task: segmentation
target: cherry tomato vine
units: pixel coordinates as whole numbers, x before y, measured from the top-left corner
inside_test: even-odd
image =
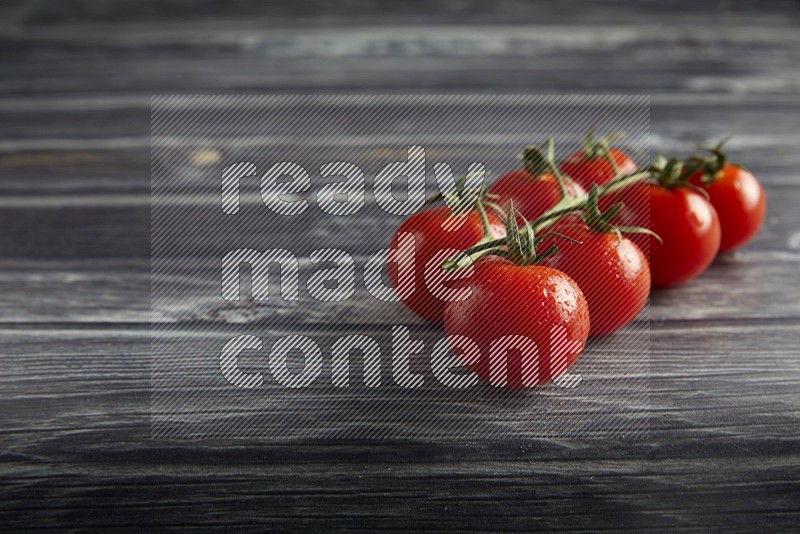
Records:
[[[424,277],[424,269],[433,267],[445,277],[469,268],[469,276],[454,276],[445,286],[466,291],[468,297],[442,301],[423,285],[403,301],[412,311],[429,320],[443,322],[447,335],[471,337],[480,350],[480,357],[463,357],[463,364],[487,382],[518,388],[545,383],[563,374],[580,355],[553,344],[552,331],[560,329],[582,344],[590,337],[610,335],[634,321],[646,304],[652,289],[684,284],[702,274],[720,253],[745,245],[762,226],[766,209],[764,190],[754,175],[740,165],[731,163],[722,148],[725,141],[685,158],[658,156],[653,163],[641,169],[626,151],[614,145],[623,137],[621,131],[597,137],[598,122],[590,127],[580,148],[557,163],[552,137],[541,146],[527,145],[519,156],[523,166],[476,190],[466,191],[465,178],[456,181],[456,191],[431,197],[424,210],[404,220],[391,240],[395,246],[401,233],[413,233],[418,244],[413,270]],[[503,368],[496,367],[491,357],[499,340],[529,339],[530,346],[515,344]],[[457,218],[457,232],[442,229]],[[462,208],[456,214],[448,207],[460,200]],[[389,268],[389,279],[397,285],[397,272]],[[444,199],[448,206],[433,206]]]

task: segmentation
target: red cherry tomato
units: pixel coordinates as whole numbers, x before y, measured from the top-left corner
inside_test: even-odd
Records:
[[[543,260],[544,264],[564,272],[578,284],[588,303],[591,322],[590,336],[594,337],[608,335],[627,325],[636,317],[646,304],[650,292],[651,282],[650,271],[646,257],[636,244],[625,236],[620,239],[615,233],[597,233],[581,222],[558,222],[552,230],[580,242],[576,243],[562,239],[547,239],[541,246],[544,251],[553,243],[558,247],[558,253]]]
[[[509,203],[529,221],[535,220],[558,203],[561,199],[561,195],[556,178],[550,172],[535,176],[523,168],[506,174],[497,180],[488,188],[488,192],[497,196],[495,203],[499,205],[507,212]],[[567,196],[575,198],[585,195],[586,191],[579,185],[569,180],[565,180],[564,185]]]
[[[445,330],[449,336],[464,336],[474,341],[480,351],[478,359],[464,359],[464,365],[485,381],[515,389],[542,384],[560,376],[574,363],[587,339],[590,327],[588,305],[577,284],[564,273],[545,266],[519,266],[502,258],[488,256],[477,261],[469,283],[472,293],[466,300],[447,303],[444,316]],[[506,361],[505,372],[498,375],[491,372],[497,361]]]
[[[721,231],[719,218],[713,206],[700,194],[686,187],[665,188],[658,184],[641,182],[632,185],[602,199],[601,205],[608,206],[621,201],[626,205],[620,213],[618,221],[622,225],[648,228],[660,236],[663,244],[648,234],[633,234],[629,238],[636,243],[650,260],[651,279],[653,287],[666,287],[682,284],[700,275],[713,261],[719,249]]]
[[[456,230],[451,231],[443,227],[451,216],[451,210],[446,205],[425,210],[412,215],[401,224],[391,238],[390,248],[397,247],[399,234],[406,232],[414,235],[414,291],[403,300],[404,304],[415,313],[427,320],[441,322],[443,317],[445,301],[432,294],[425,282],[425,268],[429,261],[442,250],[449,249],[463,251],[475,245],[483,236],[483,229],[479,213],[474,210],[460,216],[467,218]],[[505,235],[505,228],[502,222],[491,213],[486,213],[493,235],[498,238]],[[390,262],[387,269],[390,282],[395,289],[398,285],[398,270],[396,264]],[[444,285],[452,287],[454,283],[445,281]]]
[[[581,149],[571,154],[561,162],[559,169],[588,191],[592,184],[603,185],[610,181],[619,174],[630,174],[637,170],[637,164],[623,152],[612,147],[608,151],[608,155],[615,163],[616,171],[607,157],[601,155],[595,156],[587,155],[585,149]]]
[[[703,184],[702,177],[702,172],[695,173],[689,180],[692,184],[705,189],[719,217],[721,228],[721,234],[720,253],[732,250],[745,244],[758,232],[764,220],[766,209],[766,196],[760,183],[749,171],[737,165],[726,163],[712,182]]]

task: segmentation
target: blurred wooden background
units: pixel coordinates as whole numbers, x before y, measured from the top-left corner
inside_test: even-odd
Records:
[[[4,530],[68,526],[100,529],[141,524],[164,527],[390,529],[432,526],[478,529],[672,527],[732,530],[796,530],[800,522],[800,201],[798,113],[800,109],[800,5],[796,2],[643,2],[626,6],[611,1],[541,3],[455,0],[393,4],[378,1],[314,2],[71,0],[59,2],[5,0],[0,6],[0,270],[3,371],[0,381],[0,517]],[[149,233],[150,97],[158,93],[344,92],[650,93],[653,149],[682,153],[731,133],[730,153],[764,180],[770,209],[763,231],[747,249],[721,259],[700,281],[653,296],[651,434],[645,441],[527,440],[452,444],[424,442],[372,443],[160,443],[149,440]]]

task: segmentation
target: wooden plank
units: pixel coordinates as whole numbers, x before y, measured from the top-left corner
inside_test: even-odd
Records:
[[[489,524],[570,526],[597,528],[597,521],[651,528],[676,524],[733,526],[770,516],[773,525],[794,525],[798,519],[794,501],[800,482],[798,438],[800,406],[795,392],[800,379],[797,355],[798,323],[714,326],[693,321],[677,328],[655,328],[652,343],[650,394],[651,433],[644,441],[537,440],[459,443],[313,443],[284,445],[249,441],[198,444],[150,441],[148,429],[149,385],[149,342],[146,330],[4,330],[3,345],[9,371],[0,380],[7,416],[0,424],[4,486],[0,511],[9,527],[42,527],[58,523],[105,526],[136,522],[247,525],[258,521],[278,525],[323,518],[344,526],[367,520],[417,526],[435,516],[446,524],[478,527]],[[762,351],[769,338],[770,366],[755,365],[751,356]],[[673,342],[679,331],[683,350]]]
[[[15,75],[0,82],[0,93],[10,96],[26,96],[34,86],[38,94],[88,93],[183,93],[191,86],[191,92],[216,93],[306,92],[353,91],[436,91],[457,89],[468,92],[491,90],[543,93],[632,93],[704,91],[732,94],[740,91],[785,96],[795,95],[797,84],[790,73],[794,59],[775,68],[755,57],[720,64],[714,58],[702,62],[688,53],[686,58],[669,61],[656,52],[638,60],[630,59],[631,49],[614,52],[585,52],[582,56],[560,55],[553,57],[477,57],[444,55],[439,62],[418,58],[351,57],[333,61],[323,58],[266,60],[260,57],[248,58],[237,55],[215,59],[199,56],[155,57],[139,59],[114,54],[102,61],[68,59],[64,57],[34,66],[23,63],[13,64]],[[536,69],[530,69],[531,61],[536,61]]]
[[[294,2],[238,2],[232,5],[221,2],[205,2],[202,9],[189,9],[184,0],[155,1],[67,0],[56,6],[31,5],[19,0],[10,0],[4,4],[9,13],[18,12],[15,23],[24,27],[50,27],[57,25],[88,23],[95,27],[105,25],[114,26],[123,23],[159,22],[200,24],[247,23],[258,19],[265,28],[302,24],[316,26],[356,25],[392,20],[402,24],[434,24],[444,22],[519,24],[521,20],[533,19],[543,24],[561,24],[566,20],[585,25],[659,21],[672,24],[729,24],[749,22],[755,25],[787,25],[797,20],[796,4],[788,0],[769,2],[706,3],[697,4],[681,0],[627,5],[622,8],[611,0],[594,0],[590,2],[567,0],[557,4],[543,3],[532,4],[521,0],[508,0],[488,6],[479,0],[426,2],[418,0],[391,5],[375,11],[375,3],[369,0],[356,0],[337,7],[321,0],[306,1],[299,5]]]
[[[149,257],[151,250],[149,196],[141,195],[133,198],[108,196],[98,202],[94,196],[73,198],[72,205],[62,205],[69,200],[50,197],[52,204],[34,196],[25,196],[13,207],[0,208],[0,247],[6,258],[81,257]],[[389,237],[399,223],[399,217],[390,217],[372,204],[368,204],[364,213],[356,217],[320,217],[314,206],[296,217],[278,217],[264,207],[253,204],[252,210],[264,209],[264,218],[255,216],[248,246],[257,241],[269,248],[286,248],[299,255],[308,255],[313,249],[340,246],[352,254],[371,253],[385,247]],[[748,246],[750,251],[775,252],[797,250],[800,237],[800,211],[796,210],[797,187],[771,187],[766,190],[769,204],[768,217],[762,230]],[[212,197],[208,197],[200,206],[182,205],[180,210],[213,227],[223,215]],[[230,243],[222,235],[196,235],[185,237],[181,244],[186,247],[197,247],[195,251],[229,248]],[[303,235],[314,239],[298,239],[297,228],[304,228]]]
[[[0,192],[4,193],[0,206],[13,202],[16,196],[28,194],[51,195],[148,193],[150,185],[150,146],[149,97],[116,109],[113,99],[96,108],[81,100],[66,108],[48,109],[47,102],[29,101],[27,105],[0,108],[0,116],[6,126],[0,134]],[[795,171],[800,162],[794,148],[800,141],[792,120],[800,103],[760,102],[741,107],[724,104],[656,104],[651,106],[651,151],[682,155],[690,153],[701,143],[713,143],[727,135],[733,136],[728,145],[732,157],[747,164],[766,184],[787,185],[798,184]],[[370,146],[346,145],[347,139],[332,133],[341,123],[327,122],[319,125],[312,135],[321,143],[340,142],[341,148],[331,147],[330,157],[343,157],[342,151],[362,165],[378,167],[394,155],[397,142],[373,142]],[[497,173],[516,164],[517,143],[508,142],[506,147],[488,135],[482,144],[478,139],[459,148],[463,151],[472,150],[471,154],[453,154],[454,146],[442,146],[436,157],[445,161],[468,156],[489,158],[490,171]],[[249,140],[251,151],[286,152],[285,141],[264,136]],[[186,140],[186,161],[175,161],[180,172],[197,175],[199,171],[190,166],[190,155],[197,141]],[[530,140],[537,143],[549,133],[536,124],[530,124]],[[564,136],[560,141],[560,150],[565,153],[579,142],[576,136]],[[224,142],[220,142],[222,164],[233,157]],[[105,199],[99,198],[93,203],[102,204]]]
[[[129,120],[135,116],[144,119],[147,109],[130,109],[125,127],[110,126],[105,110],[87,111],[93,117],[78,121],[85,108],[48,113],[4,111],[33,138],[0,140],[11,145],[9,152],[0,155],[0,172],[4,177],[0,190],[6,193],[0,200],[0,222],[6,230],[0,237],[0,248],[10,257],[131,256],[149,256],[149,154],[144,147],[150,142],[146,137],[136,138],[140,148],[98,149],[93,138],[88,138],[90,149],[66,149],[32,152],[19,150],[19,143],[50,143],[54,139],[40,138],[35,131],[48,132],[50,122],[62,128],[75,123],[77,136],[96,135],[125,144],[133,138],[121,137],[123,130],[139,129]],[[793,148],[799,141],[792,122],[795,106],[765,104],[732,111],[726,106],[654,106],[652,110],[654,151],[664,150],[670,153],[689,153],[698,142],[713,142],[727,132],[736,136],[729,144],[734,158],[746,163],[767,186],[770,206],[767,226],[752,246],[760,250],[795,250],[800,224],[795,206],[797,155]],[[460,153],[446,146],[431,156],[448,161],[468,161],[473,149],[486,158],[492,177],[517,164],[513,157],[517,144],[504,145],[488,137],[463,146]],[[382,247],[395,222],[372,213],[359,220],[361,226],[357,234],[364,251]],[[375,170],[401,153],[367,146],[342,146],[349,158]],[[215,167],[194,168],[189,157],[194,145],[187,141],[185,161],[176,161],[174,172],[195,184],[219,170]],[[278,246],[285,240],[295,241],[295,220],[264,226],[264,236]],[[251,150],[271,152],[289,141],[257,138]],[[205,197],[197,198],[198,205],[216,202],[215,180],[208,179]],[[311,211],[301,224],[307,228],[320,227],[326,220],[311,217]],[[338,144],[326,148],[331,158],[342,157]],[[235,155],[222,149],[222,159],[244,157],[251,152]],[[319,142],[343,139],[323,132]],[[11,127],[8,134],[22,133]]]
[[[431,521],[456,530],[611,529],[797,530],[800,471],[799,259],[797,117],[800,12],[794,2],[691,3],[684,1],[620,6],[605,0],[561,2],[534,6],[518,1],[411,0],[378,8],[369,0],[346,2],[224,2],[69,0],[58,3],[11,1],[0,3],[0,120],[0,289],[0,348],[6,364],[0,380],[0,521],[6,531],[70,526],[101,529],[136,525],[238,529],[430,529]],[[150,440],[149,235],[149,95],[156,92],[308,91],[620,92],[653,94],[652,136],[655,149],[682,152],[731,132],[733,153],[767,183],[770,208],[766,227],[748,249],[719,260],[705,276],[688,285],[653,295],[651,310],[653,334],[649,362],[649,436],[639,440],[542,439],[374,442],[162,442]],[[339,309],[320,308],[316,314],[293,314],[279,328],[311,331],[327,340],[348,328]],[[350,314],[379,336],[396,316],[431,337],[440,333],[403,316],[398,304],[377,310],[361,294]],[[394,222],[369,213],[350,234],[364,251],[382,246]],[[203,319],[200,329],[215,328],[232,313],[211,307],[170,319]],[[288,222],[258,235],[295,249],[296,229]],[[610,384],[616,338],[599,347],[600,361],[610,368],[590,378]],[[277,327],[268,315],[238,315],[267,335]],[[185,273],[187,287],[210,288],[197,270]],[[608,401],[635,404],[623,390],[613,390]],[[484,399],[475,417],[492,417],[492,406]],[[308,219],[291,221],[318,230],[326,221]]]
[[[6,54],[0,56],[15,74],[0,82],[0,94],[27,95],[33,87],[40,94],[87,92],[179,92],[188,88],[210,92],[354,88],[428,90],[447,87],[468,90],[491,88],[536,92],[593,91],[765,93],[783,95],[796,94],[797,82],[792,69],[800,52],[800,43],[786,11],[732,11],[724,24],[719,23],[724,14],[710,10],[706,19],[694,9],[676,9],[677,16],[632,24],[624,20],[601,24],[577,21],[569,10],[555,25],[540,17],[539,10],[520,13],[511,25],[477,19],[470,25],[435,22],[411,26],[398,19],[391,26],[384,21],[358,24],[359,17],[324,27],[278,23],[281,18],[198,21],[189,16],[180,21],[151,20],[137,23],[135,15],[116,22],[111,14],[104,23],[78,22],[65,16],[56,23],[24,24],[6,31],[2,37]],[[417,20],[427,8],[412,13]],[[619,9],[606,9],[623,19]]]
[[[115,98],[99,96],[97,100],[67,99],[38,98],[34,99],[3,99],[0,111],[6,126],[0,134],[0,153],[4,166],[25,168],[37,163],[24,152],[45,151],[99,151],[82,158],[55,162],[63,165],[92,163],[90,156],[101,157],[107,152],[149,149],[150,125],[150,97],[135,96]],[[800,100],[771,99],[765,95],[745,97],[731,101],[721,93],[715,93],[721,102],[709,101],[699,95],[687,95],[685,99],[672,102],[664,95],[664,101],[650,100],[650,127],[655,135],[651,141],[655,150],[691,150],[695,144],[726,135],[732,135],[730,149],[735,151],[748,149],[755,152],[788,147],[797,140],[797,132],[792,126],[791,116],[800,106]],[[332,102],[308,103],[309,109],[319,120],[312,125],[294,124],[292,130],[263,127],[262,137],[250,132],[249,141],[253,146],[272,146],[293,135],[308,135],[322,143],[335,142],[334,133],[340,133],[347,123],[334,122],[348,116]],[[578,140],[563,131],[544,132],[541,123],[517,124],[491,124],[484,130],[470,130],[458,133],[480,134],[529,131],[533,141],[547,134],[561,134],[563,143],[572,144]],[[425,109],[421,102],[418,106],[408,102],[400,105],[387,95],[385,101],[375,100],[386,116],[398,111],[411,117]],[[232,124],[225,124],[230,139],[245,136],[245,132],[237,132]],[[363,121],[351,126],[360,138],[365,134]],[[559,126],[557,119],[542,116],[550,127]],[[379,134],[393,133],[391,124],[387,124]],[[498,89],[496,102],[502,101],[504,93]],[[209,134],[222,132],[221,125],[217,131],[210,129],[203,132]],[[288,104],[282,108],[275,106],[273,110],[287,112]],[[594,120],[588,115],[585,119],[587,126]],[[491,89],[484,89],[483,94],[492,95]],[[458,102],[459,96],[453,96],[453,104]],[[56,102],[63,102],[62,106],[54,107]],[[561,105],[554,103],[551,110]],[[264,115],[265,106],[259,112]]]
[[[181,278],[186,295],[194,295],[193,299],[174,303],[170,314],[150,315],[150,266],[148,258],[99,258],[89,261],[78,259],[7,259],[0,262],[0,289],[5,296],[0,312],[0,324],[89,323],[144,325],[151,321],[200,319],[210,323],[217,321],[257,322],[267,320],[275,310],[284,308],[282,301],[259,307],[239,306],[224,302],[218,297],[219,267],[215,262],[208,262],[182,273]],[[653,294],[649,316],[652,321],[683,321],[695,319],[743,321],[800,317],[800,256],[795,252],[766,252],[748,249],[720,258],[701,278],[681,287],[658,291]],[[366,293],[362,284],[357,284],[355,297],[343,303],[318,303],[313,314],[308,314],[298,307],[295,320],[307,325],[337,324],[345,314],[350,323],[389,325],[395,323],[421,325],[421,321],[397,304],[379,302]],[[303,286],[303,299],[309,299]]]

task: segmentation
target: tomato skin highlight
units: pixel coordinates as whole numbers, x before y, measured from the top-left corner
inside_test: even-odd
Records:
[[[708,193],[711,203],[717,211],[720,220],[721,234],[720,253],[726,252],[742,246],[752,239],[762,225],[765,217],[766,209],[766,196],[762,186],[752,173],[738,165],[726,163],[715,181],[708,183],[702,183],[702,173],[696,173],[688,180],[694,185],[702,188]]]
[[[552,174],[546,173],[539,176],[534,176],[525,169],[520,169],[508,173],[496,180],[488,189],[488,193],[498,195],[494,202],[507,211],[510,203],[528,221],[532,221],[540,216],[559,202],[561,198],[560,190],[556,179]],[[585,195],[586,191],[579,185],[566,179],[564,186],[568,197],[576,198]]]
[[[588,303],[591,322],[590,337],[609,335],[630,323],[644,307],[649,296],[651,284],[651,276],[647,258],[637,245],[625,236],[620,240],[616,234],[595,232],[582,223],[567,223],[556,224],[551,230],[581,242],[577,243],[555,238],[546,240],[541,246],[544,251],[554,243],[558,248],[558,253],[545,259],[543,263],[565,273],[577,283]]]
[[[431,293],[425,282],[425,269],[427,262],[442,250],[450,248],[463,251],[475,245],[483,236],[483,229],[479,214],[473,210],[464,215],[466,219],[457,230],[449,231],[442,226],[451,216],[451,210],[446,205],[421,211],[404,220],[392,236],[389,247],[397,247],[399,234],[405,232],[413,234],[415,239],[414,270],[415,284],[414,291],[402,301],[410,310],[429,321],[442,322],[446,301],[440,299]],[[487,217],[493,234],[498,238],[505,236],[505,228],[500,219],[488,212]],[[390,263],[387,267],[389,282],[395,289],[398,285],[398,270],[396,264]]]
[[[469,283],[472,293],[467,300],[447,303],[444,316],[445,331],[449,335],[461,335],[472,339],[481,350],[480,360],[466,366],[485,381],[491,381],[490,350],[492,342],[507,336],[523,336],[535,342],[539,357],[533,362],[522,359],[520,351],[510,350],[507,354],[507,379],[505,387],[516,389],[542,384],[560,376],[576,361],[580,354],[567,352],[563,361],[552,362],[551,358],[556,351],[565,349],[570,341],[579,341],[582,348],[588,337],[590,327],[588,305],[578,285],[564,273],[546,266],[535,265],[522,267],[502,258],[488,256],[477,261]],[[564,327],[567,338],[552,345],[554,328]]]
[[[721,235],[720,222],[716,210],[704,197],[697,192],[685,187],[665,188],[657,184],[644,182],[634,184],[602,199],[601,206],[609,206],[622,201],[625,205],[619,215],[618,224],[648,228],[660,236],[664,243],[647,234],[634,234],[629,237],[638,245],[649,259],[653,287],[661,288],[683,284],[703,273],[713,261],[719,249]]]
[[[618,149],[610,148],[607,152],[617,167],[617,173],[607,158],[601,156],[588,157],[584,149],[577,150],[565,158],[559,165],[559,170],[570,177],[586,190],[590,189],[592,184],[603,185],[609,182],[618,174],[629,174],[635,172],[638,168],[634,160]]]

